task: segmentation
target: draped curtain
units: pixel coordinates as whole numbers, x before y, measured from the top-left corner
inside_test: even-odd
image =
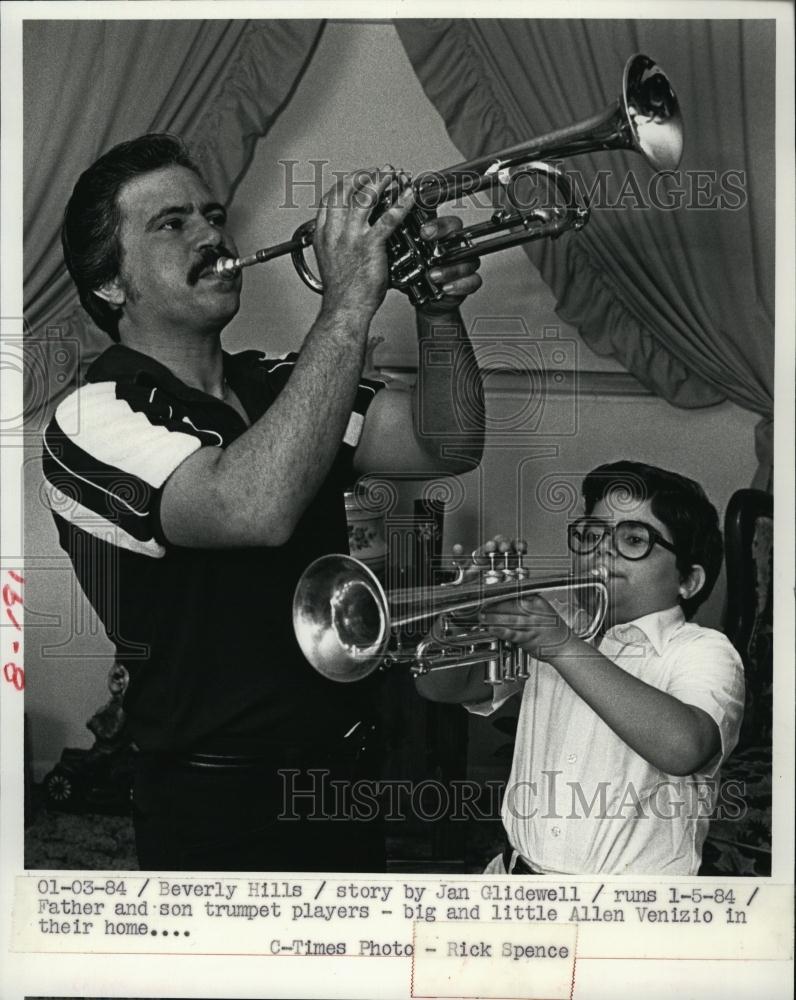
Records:
[[[425,91],[442,116],[452,139],[467,159],[493,152],[579,121],[613,104],[621,89],[621,70],[629,55],[644,51],[663,67],[678,94],[685,125],[685,152],[678,171],[656,179],[653,170],[634,152],[599,152],[564,162],[566,173],[579,172],[585,191],[601,171],[611,174],[593,189],[592,220],[579,234],[525,245],[528,254],[556,295],[558,315],[576,327],[595,353],[614,356],[647,387],[678,407],[706,406],[728,399],[761,415],[757,430],[758,485],[770,486],[774,369],[774,291],[775,165],[774,22],[761,20],[668,21],[628,20],[435,20],[396,20],[397,31]]]
[[[64,208],[79,173],[116,143],[153,130],[172,132],[184,138],[215,194],[228,204],[252,157],[256,141],[266,133],[296,86],[322,31],[322,22],[302,20],[276,21],[183,20],[167,21],[124,20],[120,21],[26,21],[23,40],[24,88],[24,289],[27,362],[24,369],[26,412],[39,414],[74,382],[75,366],[83,368],[109,345],[108,335],[97,329],[79,305],[75,288],[63,265],[59,232]]]

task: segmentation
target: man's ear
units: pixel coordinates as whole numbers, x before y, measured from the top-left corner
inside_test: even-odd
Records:
[[[116,308],[121,308],[124,304],[126,300],[126,294],[122,284],[117,276],[93,291],[94,294]]]
[[[700,565],[694,564],[687,575],[681,581],[679,590],[680,596],[684,599],[688,599],[696,595],[701,590],[705,583],[706,579],[706,574],[704,568]]]

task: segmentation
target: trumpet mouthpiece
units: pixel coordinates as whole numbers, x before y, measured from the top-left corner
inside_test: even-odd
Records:
[[[606,582],[608,578],[608,570],[604,567],[596,567],[591,570],[591,575],[599,578],[604,582]]]
[[[215,268],[218,275],[230,274],[238,270],[240,266],[240,258],[219,258],[216,262]]]

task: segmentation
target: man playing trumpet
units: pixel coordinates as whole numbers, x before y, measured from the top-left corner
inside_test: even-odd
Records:
[[[291,623],[291,598],[299,574],[315,557],[348,548],[343,492],[362,473],[410,472],[420,477],[467,471],[480,461],[483,417],[480,384],[457,306],[482,283],[472,262],[430,271],[443,297],[416,310],[420,347],[441,324],[451,362],[420,374],[421,391],[362,378],[369,327],[388,289],[385,243],[412,209],[413,194],[393,169],[367,170],[342,178],[322,199],[313,241],[324,289],[320,310],[298,353],[276,361],[252,350],[231,356],[222,350],[221,333],[239,309],[241,272],[217,270],[218,259],[238,256],[223,207],[209,190],[180,140],[155,133],[115,146],[80,177],[67,207],[62,231],[65,259],[85,309],[115,343],[89,368],[86,384],[60,404],[44,436],[44,472],[59,537],[130,678],[124,704],[131,738],[140,750],[133,794],[139,864],[148,869],[283,870],[377,870],[383,867],[383,843],[375,825],[299,820],[300,807],[284,801],[280,772],[322,768],[343,782],[372,768],[360,737],[370,729],[371,704],[363,685],[338,686],[317,675],[298,652]],[[459,219],[429,220],[421,235],[430,239],[458,230]],[[475,380],[466,393],[451,391],[459,370]],[[440,433],[421,433],[421,412]],[[460,398],[469,400],[465,420],[456,408]],[[444,450],[454,440],[457,459]]]

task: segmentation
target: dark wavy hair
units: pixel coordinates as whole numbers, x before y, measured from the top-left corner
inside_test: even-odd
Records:
[[[586,476],[582,489],[586,513],[591,514],[597,502],[616,490],[617,512],[620,516],[623,501],[649,500],[654,516],[670,529],[676,552],[677,567],[682,580],[688,575],[693,565],[701,565],[705,572],[705,581],[701,589],[690,598],[679,599],[686,618],[690,619],[711,593],[721,568],[723,556],[723,542],[717,512],[698,483],[684,476],[650,465],[629,461],[621,461],[599,466]]]
[[[184,166],[202,177],[181,139],[168,133],[149,133],[132,140],[118,144],[92,164],[78,179],[66,207],[61,232],[61,239],[66,266],[77,287],[81,303],[97,325],[111,336],[114,341],[118,341],[119,311],[97,295],[95,291],[118,275],[122,258],[122,249],[119,239],[121,215],[117,197],[123,185],[137,176],[171,165]]]

